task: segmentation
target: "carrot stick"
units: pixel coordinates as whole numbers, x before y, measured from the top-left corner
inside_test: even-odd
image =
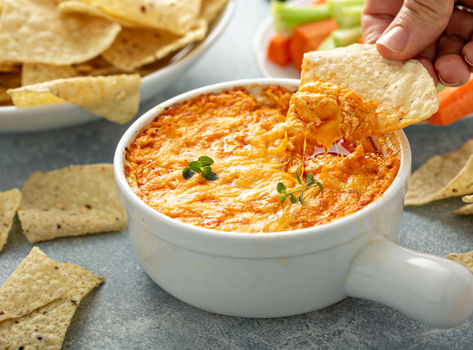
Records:
[[[304,53],[309,51],[316,50],[321,43],[330,35],[332,31],[338,28],[336,23],[332,18],[320,21],[301,25],[296,28],[293,34],[289,47],[290,55],[295,67],[297,68],[300,72]]]
[[[473,79],[470,79],[465,85],[458,87],[446,87],[438,93],[439,99],[439,110],[427,120],[430,123],[436,125],[447,125],[452,123],[473,112]]]
[[[276,33],[270,40],[267,49],[267,58],[276,64],[283,66],[287,65],[291,61],[289,53],[289,46],[291,39],[291,35],[284,35]]]

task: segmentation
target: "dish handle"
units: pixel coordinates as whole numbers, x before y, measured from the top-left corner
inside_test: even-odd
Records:
[[[355,257],[345,282],[346,292],[348,296],[373,300],[390,306],[417,320],[438,328],[453,328],[464,322],[473,311],[473,274],[465,267],[450,260],[432,255],[417,252],[400,246],[382,237],[373,241]]]

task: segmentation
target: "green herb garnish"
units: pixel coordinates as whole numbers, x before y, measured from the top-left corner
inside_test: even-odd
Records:
[[[293,204],[298,201],[302,204],[304,192],[308,189],[312,187],[318,186],[323,192],[323,187],[321,183],[317,181],[316,182],[312,173],[308,173],[305,180],[305,184],[306,186],[300,189],[295,190],[288,192],[284,184],[280,181],[277,185],[277,189],[278,193],[281,193],[280,200],[283,204],[288,196]],[[300,185],[303,185],[301,178],[297,170],[296,172],[296,178]],[[295,194],[299,193],[297,200]]]
[[[202,177],[208,180],[213,181],[219,179],[216,173],[212,171],[211,165],[215,162],[213,159],[207,156],[202,156],[196,161],[188,162],[188,166],[185,167],[182,172],[184,179],[189,179],[196,173],[200,173]]]

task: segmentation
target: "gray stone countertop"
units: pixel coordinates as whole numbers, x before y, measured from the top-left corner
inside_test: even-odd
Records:
[[[435,329],[412,320],[397,311],[371,301],[349,298],[324,309],[297,316],[273,319],[248,319],[223,316],[209,313],[188,305],[174,298],[155,284],[140,267],[126,231],[60,239],[39,243],[39,247],[54,260],[76,263],[106,277],[106,283],[89,294],[82,302],[73,319],[64,343],[64,349],[303,349],[307,348],[376,349],[473,349],[473,317],[456,329],[446,330]],[[52,170],[72,164],[111,162],[115,147],[120,137],[129,125],[118,125],[101,120],[78,126],[44,132],[13,134],[0,134],[0,191],[21,187],[34,170]],[[252,51],[252,40],[258,26],[268,13],[268,2],[264,0],[239,0],[233,20],[226,31],[196,65],[164,92],[141,106],[140,114],[158,103],[187,90],[217,82],[262,76],[256,67]],[[451,212],[462,204],[458,198],[433,203],[422,207],[408,208],[404,212],[399,242],[406,247],[443,256],[451,252],[464,252],[473,250],[473,217],[458,217]],[[406,131],[413,150],[413,169],[417,168],[431,156],[456,149],[473,136],[473,118],[468,118],[447,127],[437,127],[425,124],[408,127]],[[4,249],[0,256],[0,284],[4,281],[32,247],[22,234],[17,220]]]

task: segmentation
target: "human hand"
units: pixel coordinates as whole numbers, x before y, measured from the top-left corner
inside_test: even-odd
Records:
[[[446,86],[458,86],[468,82],[473,63],[473,43],[472,39],[473,27],[473,14],[454,8],[455,0],[366,0],[362,18],[363,41],[367,43],[376,43],[379,53],[386,58],[401,60],[412,58],[417,58],[426,68],[432,76],[436,84],[440,81]],[[473,7],[473,0],[464,0],[463,4]]]

